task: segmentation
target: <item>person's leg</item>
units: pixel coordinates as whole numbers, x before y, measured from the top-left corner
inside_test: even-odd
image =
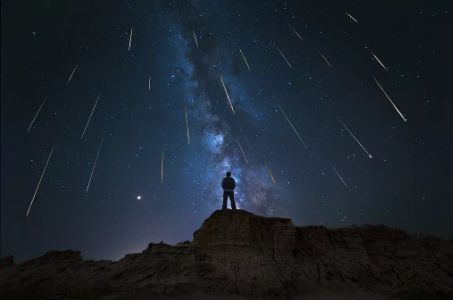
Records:
[[[231,206],[232,210],[236,210],[236,207],[234,197],[234,191],[232,192],[230,192],[230,196]]]
[[[222,210],[226,210],[227,208],[227,201],[228,193],[224,191],[223,196],[223,201]]]

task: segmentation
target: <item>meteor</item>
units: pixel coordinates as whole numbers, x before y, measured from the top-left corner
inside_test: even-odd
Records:
[[[163,184],[164,176],[164,149],[162,149],[161,162],[161,185]]]
[[[374,58],[381,66],[385,71],[388,71],[388,69],[375,54],[370,50],[371,53]]]
[[[199,48],[198,40],[195,32],[193,28],[193,38],[197,48]]]
[[[234,109],[229,95],[224,83],[223,78],[220,74],[220,80],[226,95],[228,101],[230,106],[233,113],[234,114],[235,114],[235,110]]]
[[[72,79],[74,74],[78,67],[78,65],[76,65],[70,75],[67,81],[66,86],[69,84]]]
[[[330,68],[331,66],[331,64],[321,52],[319,52],[322,57],[325,61]]]
[[[87,121],[84,129],[81,135],[81,138],[79,139],[83,140],[83,138],[87,129],[93,114],[96,108],[98,102],[100,98],[101,94],[99,94],[94,104],[91,112]]]
[[[99,145],[99,146],[95,160],[93,166],[89,179],[88,183],[86,187],[85,192],[88,193],[92,179],[97,163],[99,156],[103,143],[104,140],[104,136],[103,136]]]
[[[361,143],[352,132],[341,119],[337,118],[337,120],[341,123],[344,128],[356,142],[362,149],[367,155],[371,160],[372,158],[372,156]]]
[[[246,65],[249,71],[251,71],[251,69],[245,56],[242,50],[240,48],[239,50]]]
[[[54,147],[52,147],[49,155],[44,167],[37,185],[33,196],[28,208],[26,215],[27,216],[29,215],[32,205],[39,189],[44,175],[48,166],[50,160],[54,151],[55,147],[55,145],[52,146]]]
[[[37,110],[33,118],[28,127],[27,132],[31,132],[30,131],[34,123],[42,108],[44,106],[47,99],[47,94],[44,98],[43,102],[41,104]]]
[[[131,27],[129,39],[128,46],[128,51],[130,51],[131,47],[133,32],[133,27]]]
[[[280,49],[278,46],[277,49],[280,54],[286,62],[288,66],[292,69],[293,69],[290,63],[286,57]]]
[[[378,86],[381,90],[392,105],[393,107],[405,123],[407,120],[404,116],[399,110],[398,108],[386,92],[378,81],[373,77],[374,80]]]
[[[346,14],[350,19],[356,23],[358,23],[358,20],[353,17],[353,16],[346,12]]]
[[[268,173],[274,185],[275,183],[276,185],[276,181],[273,175],[271,170],[268,166],[267,164],[265,165],[268,171]]]
[[[347,184],[340,174],[339,173],[335,167],[335,166],[331,164],[331,166],[333,170],[337,176],[346,188],[347,189],[349,189]]]
[[[303,38],[302,37],[290,23],[288,23],[288,25],[296,36],[302,41],[303,41]]]
[[[189,129],[188,116],[187,110],[185,107],[185,120],[186,128],[187,142],[189,146],[190,144],[190,133]]]
[[[279,104],[278,106],[280,111],[281,111],[284,116],[293,130],[296,135],[306,149],[308,148],[304,141],[295,127],[292,123],[289,118],[286,114],[285,112]]]
[[[151,77],[149,77],[148,84],[149,92],[151,88]]]
[[[248,160],[244,151],[239,141],[237,141],[237,143],[241,152],[246,163],[247,164],[248,164]]]

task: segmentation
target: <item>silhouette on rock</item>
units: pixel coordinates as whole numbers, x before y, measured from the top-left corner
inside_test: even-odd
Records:
[[[384,226],[367,226],[333,229],[318,226],[296,227],[290,219],[261,217],[242,210],[220,210],[214,212],[194,234],[193,241],[181,243],[173,246],[162,243],[150,245],[141,253],[127,255],[118,261],[101,261],[83,260],[79,251],[51,251],[44,255],[21,264],[15,264],[10,256],[0,261],[0,299],[218,299],[245,299],[252,296],[258,299],[364,299],[413,299],[447,299],[453,297],[453,242],[427,236],[409,235],[402,231]]]

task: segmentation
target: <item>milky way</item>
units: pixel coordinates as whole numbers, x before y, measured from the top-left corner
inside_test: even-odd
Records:
[[[181,108],[187,105],[190,117],[196,125],[197,131],[192,134],[199,145],[192,145],[192,147],[199,147],[208,152],[208,162],[200,176],[200,184],[207,187],[205,196],[214,208],[221,195],[219,187],[221,177],[230,170],[238,183],[237,194],[238,207],[261,213],[268,213],[273,210],[272,206],[280,206],[284,204],[276,202],[275,192],[262,162],[253,160],[250,164],[245,165],[241,159],[242,153],[235,144],[235,140],[241,138],[241,130],[247,130],[235,125],[244,123],[243,119],[249,118],[253,120],[254,116],[250,111],[241,106],[242,102],[249,101],[254,106],[259,105],[241,88],[240,78],[234,74],[233,62],[237,60],[238,53],[223,51],[227,48],[229,38],[217,38],[208,46],[203,42],[208,39],[213,25],[209,21],[196,23],[190,22],[201,12],[197,6],[191,6],[190,11],[184,18],[187,22],[175,23],[171,20],[178,20],[175,14],[161,10],[162,17],[161,27],[168,27],[170,32],[168,36],[169,43],[162,46],[174,48],[170,52],[178,54],[174,58],[174,69],[169,68],[168,72],[177,71],[174,88],[181,91]],[[219,100],[220,87],[218,83],[219,76],[229,102]],[[224,112],[229,110],[228,105],[238,108],[238,115],[229,116]],[[198,39],[194,41],[192,26],[196,26],[198,34]],[[229,95],[225,85],[234,86]],[[170,64],[173,58],[169,58]]]

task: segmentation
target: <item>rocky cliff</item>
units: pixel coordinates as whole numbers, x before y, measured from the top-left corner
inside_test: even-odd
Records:
[[[141,253],[127,255],[119,261],[99,261],[83,260],[79,251],[51,251],[44,255],[21,264],[15,264],[11,257],[2,259],[0,266],[0,299],[215,299],[329,299],[446,299],[453,298],[453,242],[426,236],[409,235],[400,230],[381,226],[367,226],[336,229],[330,229],[320,226],[298,227],[293,225],[290,219],[261,217],[245,211],[228,211],[215,211],[194,234],[193,241],[172,246],[164,244],[151,244]]]

